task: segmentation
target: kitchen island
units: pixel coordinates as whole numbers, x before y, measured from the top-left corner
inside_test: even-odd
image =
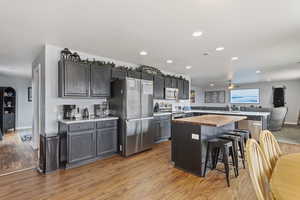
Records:
[[[253,133],[257,131],[252,128],[251,127],[251,126],[255,126],[258,127],[259,131],[268,129],[270,117],[270,112],[261,112],[233,111],[229,111],[211,110],[193,110],[189,111],[186,112],[192,112],[194,116],[209,114],[220,115],[242,116],[246,116],[248,118],[247,119],[240,123],[239,122],[238,128],[243,129],[250,128]]]
[[[172,160],[174,163],[175,167],[181,169],[199,176],[203,176],[203,171],[204,167],[207,144],[207,140],[214,138],[222,134],[235,128],[235,123],[245,119],[248,117],[242,116],[216,115],[201,115],[203,116],[198,116],[178,119],[172,120],[172,128],[171,132],[172,138]]]

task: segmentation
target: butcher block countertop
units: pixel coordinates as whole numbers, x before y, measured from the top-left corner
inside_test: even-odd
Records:
[[[183,118],[172,120],[173,123],[191,124],[194,125],[203,125],[207,126],[220,127],[225,125],[228,124],[240,121],[248,118],[245,116],[238,116],[220,115],[201,115],[203,116],[199,116]]]

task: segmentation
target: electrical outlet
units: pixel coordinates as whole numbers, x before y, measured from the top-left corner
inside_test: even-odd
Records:
[[[197,134],[193,134],[192,132],[192,139],[195,140],[199,140],[199,135]]]

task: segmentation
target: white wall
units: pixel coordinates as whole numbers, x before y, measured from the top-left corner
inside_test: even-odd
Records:
[[[260,104],[255,104],[255,106],[269,107],[273,107],[272,100],[272,87],[275,86],[282,85],[286,86],[286,97],[285,99],[287,104],[286,105],[289,109],[286,120],[287,123],[297,123],[298,115],[300,108],[300,80],[289,80],[291,81],[270,82],[266,82],[247,84],[240,85],[237,89],[244,88],[259,88],[260,90],[261,100]],[[228,89],[223,87],[214,87],[204,88],[192,86],[196,93],[196,102],[190,105],[195,107],[196,105],[203,106],[225,106],[229,104],[229,99],[230,97]],[[204,92],[211,90],[226,90],[226,102],[223,104],[210,104],[212,103],[206,104],[204,102]],[[252,104],[238,104],[240,105],[244,105],[248,106]]]
[[[4,75],[0,75],[0,87],[11,87],[15,89],[16,91],[16,128],[18,129],[27,128],[31,128],[32,126],[32,102],[28,102],[28,87],[31,87],[31,78],[22,77],[18,76]]]
[[[58,125],[57,120],[61,114],[60,106],[64,104],[75,104],[81,106],[87,106],[91,108],[92,105],[101,103],[104,99],[64,99],[58,97],[58,62],[60,58],[60,51],[64,48],[56,46],[47,44],[46,43],[45,48],[46,55],[45,58],[45,133],[49,135],[50,134],[57,134],[58,130]],[[133,67],[137,67],[140,65],[120,61],[104,57],[88,54],[77,50],[69,49],[73,52],[76,51],[80,56],[82,60],[87,58],[91,59],[95,58],[97,60],[114,62],[117,66],[122,65]]]

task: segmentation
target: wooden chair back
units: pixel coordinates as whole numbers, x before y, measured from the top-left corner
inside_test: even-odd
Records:
[[[266,158],[270,163],[271,164],[271,168],[274,169],[275,166],[278,159],[282,154],[278,143],[276,139],[270,131],[266,130],[265,130],[261,132],[259,140],[260,144],[260,146]]]
[[[248,168],[251,180],[258,200],[273,200],[270,190],[270,186],[269,183],[271,175],[271,168],[270,164],[265,158],[264,154],[261,149],[258,143],[254,139],[250,139],[247,141],[246,148],[246,156],[248,163]]]

